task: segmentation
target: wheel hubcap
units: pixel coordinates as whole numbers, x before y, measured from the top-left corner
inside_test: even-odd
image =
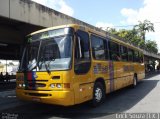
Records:
[[[95,91],[95,98],[98,103],[102,98],[102,90],[99,88],[98,87]]]

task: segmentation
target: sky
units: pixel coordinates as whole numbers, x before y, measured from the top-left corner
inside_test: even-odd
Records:
[[[133,28],[130,25],[134,25],[138,24],[138,21],[143,21],[146,19],[154,23],[155,32],[150,32],[146,34],[146,39],[151,40],[153,40],[157,42],[159,51],[160,53],[160,13],[157,11],[160,11],[160,0],[99,0],[101,1],[95,0],[31,0],[46,6],[63,13],[88,23],[95,26],[105,28],[110,27],[118,29],[129,29]],[[128,25],[131,27],[127,27]]]

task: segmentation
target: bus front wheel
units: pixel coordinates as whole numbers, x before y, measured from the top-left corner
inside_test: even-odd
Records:
[[[91,104],[94,108],[95,107],[104,102],[105,100],[105,96],[106,96],[105,94],[105,90],[103,84],[100,82],[96,82],[94,86],[93,93],[93,98],[91,102]]]

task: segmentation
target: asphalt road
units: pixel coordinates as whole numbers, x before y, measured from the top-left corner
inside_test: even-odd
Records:
[[[124,116],[123,113],[160,113],[160,74],[156,74],[149,76],[138,84],[136,88],[132,88],[128,87],[124,89],[120,90],[108,95],[107,96],[105,103],[104,103],[98,107],[94,108],[91,107],[86,103],[74,106],[68,107],[64,107],[51,105],[35,103],[31,102],[24,102],[17,100],[14,90],[5,91],[1,91],[0,94],[0,118],[5,119],[8,117],[13,117],[13,119],[37,119],[35,118],[42,119],[63,118],[84,118],[82,119],[89,118],[111,119],[120,118],[125,118],[125,114]],[[119,114],[122,113],[122,115]]]

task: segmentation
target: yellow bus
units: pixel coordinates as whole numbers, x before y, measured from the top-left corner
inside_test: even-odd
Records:
[[[143,52],[139,49],[135,47],[102,32],[89,28],[81,26],[74,24],[69,24],[71,25],[66,25],[44,29],[33,33],[27,36],[26,43],[23,53],[19,69],[16,76],[17,81],[16,92],[17,97],[22,100],[34,101],[51,104],[67,106],[78,104],[88,101],[94,106],[101,104],[105,100],[106,94],[117,90],[125,87],[131,85],[135,87],[139,81],[145,77],[145,70],[143,60]]]

